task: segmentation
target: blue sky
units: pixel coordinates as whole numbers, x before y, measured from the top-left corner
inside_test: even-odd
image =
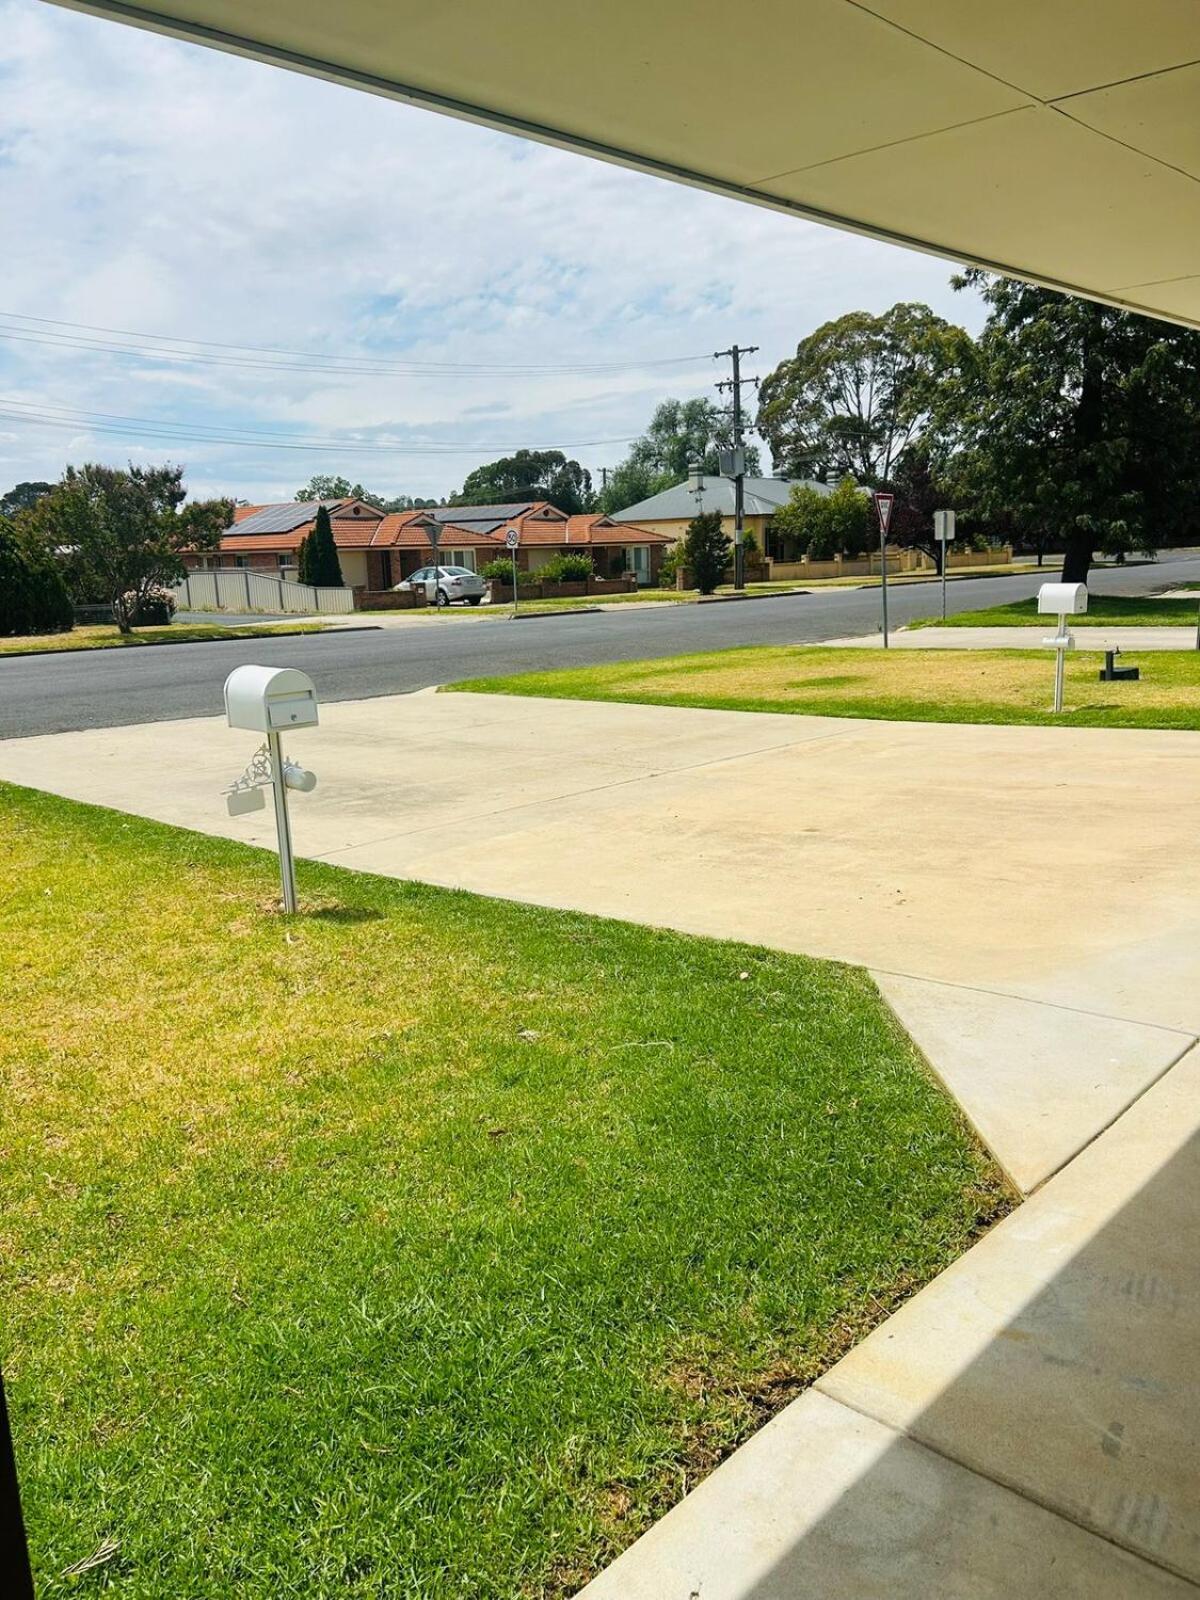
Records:
[[[565,447],[592,469],[617,463],[662,397],[706,392],[720,373],[709,354],[736,341],[762,347],[747,369],[765,373],[821,322],[852,309],[882,310],[899,299],[919,299],[975,330],[981,319],[978,301],[950,290],[948,264],[365,95],[28,0],[0,0],[0,213],[6,220],[0,292],[0,490],[23,478],[56,478],[67,461],[183,460],[193,493],[285,499],[315,471],[340,471],[385,494],[443,495],[476,463],[520,445]],[[264,347],[302,356],[255,355]]]

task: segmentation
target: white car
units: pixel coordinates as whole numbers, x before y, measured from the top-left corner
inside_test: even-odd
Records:
[[[459,601],[478,606],[488,592],[487,583],[470,569],[456,566],[429,566],[418,570],[394,586],[394,590],[411,592],[423,587],[427,601],[443,607]]]

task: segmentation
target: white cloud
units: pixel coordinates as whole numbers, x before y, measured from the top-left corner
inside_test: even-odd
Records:
[[[0,395],[96,412],[321,433],[363,429],[477,443],[567,443],[636,435],[664,395],[701,392],[717,375],[710,362],[658,367],[652,363],[743,342],[761,346],[756,369],[766,372],[818,323],[852,308],[883,309],[898,299],[925,299],[946,315],[978,324],[978,302],[949,290],[949,268],[937,261],[303,77],[24,0],[0,0],[0,211],[7,219],[2,311],[179,337],[385,359],[496,365],[630,363],[629,371],[584,374],[444,373],[365,377],[136,360],[0,338]],[[186,460],[193,490],[262,497],[289,492],[314,471],[341,469],[387,492],[440,493],[459,483],[475,457],[241,450],[215,444],[143,446],[143,451]],[[99,432],[21,428],[18,446],[1,437],[0,462],[12,477],[56,476],[68,453],[121,461],[131,446]],[[581,446],[577,454],[592,467],[621,458],[623,446]]]

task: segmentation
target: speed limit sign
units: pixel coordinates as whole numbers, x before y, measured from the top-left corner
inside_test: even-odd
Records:
[[[505,539],[505,544],[508,549],[515,550],[519,547],[520,538],[518,529],[511,528],[506,532]]]

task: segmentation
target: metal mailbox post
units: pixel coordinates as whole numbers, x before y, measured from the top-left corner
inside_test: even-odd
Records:
[[[946,573],[949,551],[948,544],[954,540],[956,532],[956,514],[954,510],[936,510],[934,514],[935,540],[941,547],[940,557],[941,579],[941,615],[944,622],[947,615],[946,586]]]
[[[1088,592],[1086,585],[1081,583],[1048,583],[1041,586],[1038,595],[1038,613],[1058,616],[1055,636],[1042,642],[1056,650],[1055,682],[1053,708],[1055,714],[1062,711],[1066,651],[1074,647],[1074,638],[1068,630],[1067,616],[1087,613]]]
[[[287,796],[288,788],[310,793],[316,783],[315,774],[282,757],[281,730],[318,725],[318,700],[312,680],[299,669],[247,665],[234,670],[224,684],[224,700],[228,726],[265,733],[267,738],[241,776],[227,792],[227,807],[232,816],[264,808],[263,789],[269,784],[273,792],[283,907],[289,915],[297,910],[295,874]]]

